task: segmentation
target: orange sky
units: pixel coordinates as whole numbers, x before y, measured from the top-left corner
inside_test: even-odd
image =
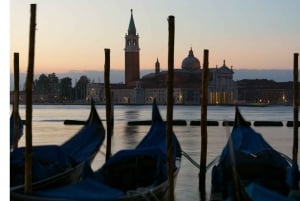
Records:
[[[82,0],[75,1],[69,0],[37,0],[33,1],[25,0],[10,0],[10,57],[13,62],[13,52],[19,52],[21,73],[27,71],[30,10],[30,3],[37,3],[37,24],[35,50],[35,73],[49,73],[53,72],[60,73],[75,70],[103,70],[104,62],[104,48],[111,48],[111,69],[124,69],[124,37],[128,29],[131,7],[133,10],[133,14],[137,31],[140,37],[140,61],[141,69],[153,69],[155,61],[159,59],[162,69],[167,69],[168,33],[168,26],[167,19],[169,15],[175,15],[175,68],[180,68],[182,60],[188,55],[188,51],[192,46],[195,56],[202,62],[204,49],[209,49],[209,64],[212,68],[217,65],[221,66],[225,58],[227,65],[239,69],[245,68],[258,69],[273,69],[292,68],[293,52],[300,52],[300,26],[296,26],[300,17],[300,1],[276,1],[268,0],[264,1],[256,0],[244,2],[239,2],[232,0],[227,1],[223,0],[217,2],[196,0],[186,1],[177,0],[173,1],[144,1],[130,0],[126,1]],[[13,65],[11,61],[10,68],[11,73]]]

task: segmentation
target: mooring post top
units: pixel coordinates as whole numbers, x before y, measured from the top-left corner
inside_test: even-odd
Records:
[[[169,21],[174,21],[175,17],[173,15],[169,15],[168,20]]]

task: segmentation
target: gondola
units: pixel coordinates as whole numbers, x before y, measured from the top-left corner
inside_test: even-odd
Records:
[[[104,201],[115,200],[122,201],[126,200],[130,201],[147,200],[166,200],[168,193],[168,172],[167,168],[168,164],[167,156],[166,135],[166,126],[162,119],[155,101],[154,100],[152,110],[152,123],[149,131],[141,141],[134,149],[120,150],[112,156],[97,170],[76,184],[68,185],[61,187],[35,191],[30,194],[26,194],[17,191],[11,193],[11,200],[38,200],[42,201],[45,200],[49,201],[60,200],[76,200],[93,201],[91,200]],[[181,161],[181,147],[174,133],[172,136],[174,170],[173,168],[174,183],[179,172]]]
[[[14,111],[13,111],[10,117],[10,149],[12,149],[14,141]],[[18,140],[22,137],[23,133],[23,130],[24,126],[19,113],[17,114],[18,118],[18,129],[17,140]]]
[[[90,113],[86,123],[76,134],[61,145],[41,145],[32,147],[32,189],[40,189],[72,183],[76,182],[83,177],[87,166],[93,159],[99,150],[105,138],[105,131],[103,125],[94,105],[94,101],[92,99]],[[10,191],[20,190],[24,190],[24,179],[25,147],[20,147],[10,152]]]
[[[277,151],[267,143],[261,134],[252,129],[242,116],[237,106],[236,108],[235,119],[232,131],[227,143],[223,149],[218,162],[212,169],[211,184],[211,193],[210,200],[237,200],[240,195],[240,200],[287,200],[291,190],[298,181],[298,176],[299,172],[297,164],[292,161],[289,157]]]

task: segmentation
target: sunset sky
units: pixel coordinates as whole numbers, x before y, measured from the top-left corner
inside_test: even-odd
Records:
[[[30,16],[30,3],[37,3],[37,24],[35,48],[35,73],[59,73],[76,70],[103,70],[104,62],[104,48],[111,48],[111,69],[124,69],[124,59],[125,35],[128,29],[130,17],[130,9],[133,9],[133,14],[137,31],[140,37],[140,63],[141,69],[153,69],[155,61],[159,59],[162,69],[167,69],[168,37],[168,24],[167,19],[169,15],[175,15],[175,68],[180,68],[182,60],[188,55],[188,50],[192,48],[196,57],[203,63],[203,49],[209,49],[209,66],[213,67],[222,65],[225,58],[227,65],[237,69],[275,69],[292,68],[293,60],[293,53],[300,52],[300,28],[299,24],[300,14],[300,1],[290,0],[247,0],[243,1],[237,0],[156,0],[149,1],[133,0],[112,0],[108,1],[100,0],[11,0],[9,17],[10,35],[10,72],[13,72],[13,52],[20,52],[20,72],[26,72],[28,63],[29,26]]]

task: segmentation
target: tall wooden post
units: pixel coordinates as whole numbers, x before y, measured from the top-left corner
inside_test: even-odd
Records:
[[[294,53],[294,67],[293,65],[294,73],[293,71],[294,77],[293,88],[294,94],[294,98],[293,103],[294,101],[293,110],[294,115],[293,134],[293,161],[297,161],[298,153],[298,123],[299,105],[298,86],[298,58],[299,54],[298,53]]]
[[[15,149],[18,147],[19,135],[19,96],[19,53],[15,52],[14,55],[14,90],[13,109],[14,127],[13,145],[13,149]]]
[[[112,121],[111,123],[112,117],[112,110],[111,101],[110,82],[110,49],[105,49],[105,60],[104,71],[105,77],[104,75],[105,88],[106,106],[106,114],[107,132],[107,136],[106,155],[106,161],[110,158],[111,154],[111,146],[112,128]]]
[[[209,54],[209,50],[205,49],[204,51],[204,55],[202,75],[202,88],[201,109],[201,151],[199,179],[199,188],[201,199],[201,200],[205,200],[206,194],[206,171],[207,151],[207,103],[208,83],[208,78]]]
[[[168,163],[168,178],[169,186],[168,197],[168,201],[174,201],[174,180],[173,175],[174,177],[173,166],[174,161],[173,158],[173,152],[172,135],[173,131],[172,127],[173,119],[173,85],[174,63],[174,39],[175,31],[174,16],[169,16],[168,19],[169,28],[168,51],[168,67],[167,88],[167,137],[167,141]]]
[[[31,14],[30,23],[29,44],[29,50],[28,69],[26,83],[26,141],[25,162],[25,193],[30,193],[32,189],[32,157],[31,159],[32,151],[32,89],[34,70],[34,53],[35,48],[34,46],[35,42],[35,38],[36,16],[36,4],[31,4]]]

